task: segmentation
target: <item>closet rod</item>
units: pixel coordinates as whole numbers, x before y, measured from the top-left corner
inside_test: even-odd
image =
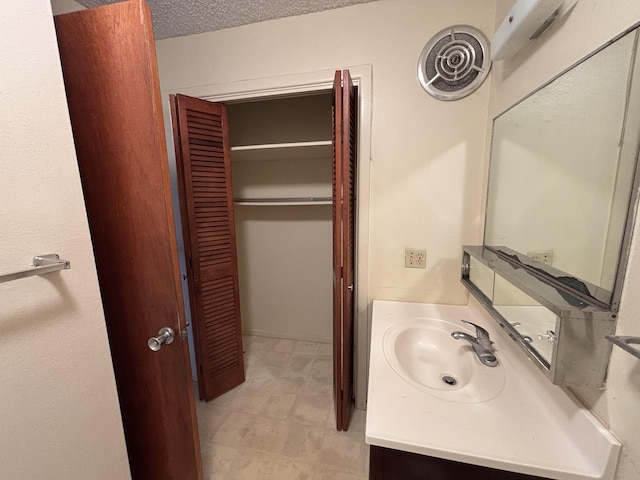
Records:
[[[0,275],[0,283],[2,283],[27,277],[37,275],[45,274],[65,269],[70,269],[70,261],[66,260],[60,259],[58,254],[48,254],[33,257],[33,267],[28,269],[16,272]]]
[[[326,204],[332,204],[332,197],[285,197],[283,198],[234,198],[234,203],[240,205],[303,205]]]

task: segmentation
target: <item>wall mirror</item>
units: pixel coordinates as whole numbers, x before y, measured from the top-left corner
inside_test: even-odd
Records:
[[[636,174],[640,141],[640,59],[638,53],[638,27],[622,35],[530,95],[494,120],[487,201],[484,246],[569,289],[598,305],[613,312],[617,311],[633,223],[637,184]]]

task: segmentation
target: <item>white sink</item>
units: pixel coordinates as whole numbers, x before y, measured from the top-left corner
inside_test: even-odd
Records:
[[[477,403],[489,400],[500,394],[505,385],[505,369],[499,362],[494,368],[481,364],[468,342],[452,338],[451,333],[455,331],[464,331],[472,335],[476,334],[462,325],[434,318],[417,317],[398,321],[385,331],[383,342],[383,349],[385,357],[395,372],[412,386],[435,397],[455,402],[466,403]]]
[[[557,480],[613,480],[621,445],[603,425],[566,390],[552,384],[487,313],[473,297],[467,306],[438,305],[374,300],[373,305],[365,440],[372,445]],[[456,329],[475,335],[460,319],[470,320],[486,329],[495,343],[495,354],[499,362],[498,368],[481,365],[467,341],[451,339],[450,333]],[[458,382],[452,388],[441,382],[442,374],[451,374]]]

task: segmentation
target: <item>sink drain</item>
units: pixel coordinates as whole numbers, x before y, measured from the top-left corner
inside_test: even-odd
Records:
[[[454,386],[458,383],[455,377],[454,377],[450,375],[443,375],[441,378],[442,382],[449,386]]]

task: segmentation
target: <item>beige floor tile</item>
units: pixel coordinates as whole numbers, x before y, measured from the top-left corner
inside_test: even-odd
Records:
[[[233,462],[230,466],[224,478],[226,480],[268,480],[274,478],[274,470],[279,461],[277,456],[266,454],[248,449],[241,449]]]
[[[289,353],[289,354],[293,353],[295,349],[297,344],[297,340],[284,339],[280,339],[275,345],[272,350],[276,352]]]
[[[230,410],[252,414],[259,414],[268,399],[268,394],[265,396],[265,387],[251,384],[243,384],[236,394],[231,404],[226,408]]]
[[[208,402],[200,401],[198,402],[210,406],[214,406],[222,408],[226,408],[232,401],[234,397],[238,390],[237,388],[231,390]],[[197,390],[196,393],[197,396]]]
[[[301,392],[303,395],[314,396],[322,396],[326,398],[328,402],[332,402],[333,394],[333,380],[331,376],[318,376],[310,375],[307,380]]]
[[[293,406],[298,396],[294,393],[275,390],[269,397],[263,406],[260,414],[266,417],[282,420],[288,419],[291,414]]]
[[[215,443],[233,446],[239,446],[244,438],[254,425],[256,417],[245,413],[231,412],[221,426],[216,431],[211,440]]]
[[[364,441],[364,435],[360,438],[355,438],[345,433],[337,432],[332,432],[324,436],[319,456],[319,463],[325,466],[341,471],[358,475],[366,474],[367,465],[367,456],[366,452],[368,449]]]
[[[291,352],[281,352],[272,350],[264,354],[262,358],[262,364],[265,366],[278,367],[285,368],[291,356]]]
[[[316,357],[316,358],[311,367],[310,371],[311,375],[323,377],[329,377],[333,375],[333,360],[330,358],[320,357]]]
[[[274,468],[273,475],[273,480],[315,480],[320,478],[316,466],[284,459],[280,459],[276,464]]]
[[[294,409],[292,418],[295,422],[307,425],[318,426],[325,425],[327,416],[332,404],[327,404],[327,399],[323,397],[300,395],[299,394]]]
[[[299,341],[295,347],[293,354],[299,354],[313,356],[317,355],[319,351],[322,344],[315,342],[311,342]]]
[[[243,340],[245,349],[246,382],[210,403],[199,402],[197,406],[205,480],[366,480],[368,470],[368,447],[364,442],[365,416],[364,411],[354,410],[349,432],[336,432],[332,397],[333,379],[332,345],[245,335]]]
[[[282,452],[287,436],[288,431],[286,423],[272,419],[260,417],[256,417],[252,426],[242,440],[242,446],[265,452],[278,454]]]
[[[333,355],[333,344],[329,344],[322,343],[319,347],[317,354],[319,356],[325,356],[332,357]]]
[[[286,369],[294,372],[307,374],[310,370],[312,365],[315,361],[315,356],[296,354],[294,353],[291,357],[286,365]]]
[[[197,408],[197,415],[199,434],[201,439],[206,440],[211,440],[219,428],[225,421],[229,415],[229,411],[212,405],[208,405],[203,402],[199,402]]]
[[[325,434],[325,428],[312,427],[295,423],[289,423],[287,435],[282,453],[285,456],[297,461],[308,463],[315,464],[318,460],[323,438]]]
[[[322,466],[317,466],[316,468],[315,475],[318,480],[364,480],[368,479],[368,475],[358,475],[337,471],[328,467]]]
[[[239,388],[244,388],[244,386],[267,387],[272,387],[278,380],[284,371],[284,369],[266,366],[262,364],[257,364],[253,365],[248,365],[245,371],[245,383]]]
[[[201,445],[203,468],[205,480],[222,480],[235,458],[238,452],[237,448],[224,445],[221,445],[210,442],[203,442]]]
[[[301,393],[305,386],[307,382],[307,375],[303,373],[294,372],[290,371],[283,371],[282,375],[278,379],[275,384],[275,389],[279,391],[287,392],[292,393]]]

